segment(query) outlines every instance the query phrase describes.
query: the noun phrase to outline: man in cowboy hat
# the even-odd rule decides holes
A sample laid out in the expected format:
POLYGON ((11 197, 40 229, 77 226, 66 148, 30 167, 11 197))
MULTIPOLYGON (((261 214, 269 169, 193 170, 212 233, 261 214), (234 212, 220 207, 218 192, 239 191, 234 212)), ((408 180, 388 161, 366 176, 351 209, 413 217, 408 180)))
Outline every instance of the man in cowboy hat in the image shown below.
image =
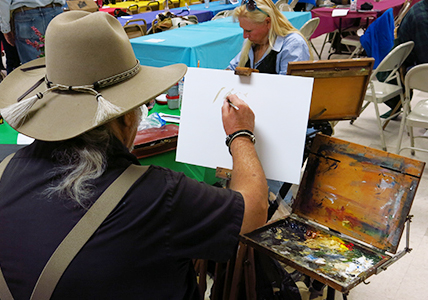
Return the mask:
MULTIPOLYGON (((0 293, 8 289, 15 299, 29 299, 36 283, 45 266, 57 247, 71 251, 73 244, 60 244, 76 224, 97 207, 104 191, 131 166, 140 164, 128 150, 132 146, 140 116, 140 106, 169 88, 184 76, 186 65, 178 64, 160 68, 141 66, 136 59, 126 33, 115 18, 103 12, 72 11, 59 15, 51 21, 46 34, 46 57, 31 61, 12 72, 0 85, 0 111, 5 120, 20 133, 36 139, 32 144, 18 151, 7 164, 0 182, 0 267, 5 279, 2 287, 0 279, 0 293)), ((267 186, 265 176, 253 145, 254 115, 248 105, 234 95, 228 97, 240 110, 232 109, 225 100, 222 110, 223 123, 233 161, 233 174, 229 189, 218 188, 187 178, 183 174, 152 165, 129 189, 125 189, 123 198, 90 237, 62 274, 52 292, 40 298, 47 299, 199 299, 192 259, 197 258, 225 261, 231 256, 238 242, 239 233, 251 231, 265 222, 267 215, 267 186)))

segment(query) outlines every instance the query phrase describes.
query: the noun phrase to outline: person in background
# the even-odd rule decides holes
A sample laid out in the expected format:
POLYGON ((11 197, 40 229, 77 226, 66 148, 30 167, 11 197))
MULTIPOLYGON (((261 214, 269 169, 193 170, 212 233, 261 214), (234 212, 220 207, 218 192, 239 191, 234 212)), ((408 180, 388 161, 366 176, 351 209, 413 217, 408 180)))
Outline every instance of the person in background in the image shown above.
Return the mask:
POLYGON ((240 26, 243 30, 244 43, 242 49, 230 63, 228 69, 235 70, 236 67, 248 67, 259 70, 262 73, 278 74, 285 75, 287 72, 287 66, 290 61, 305 61, 311 59, 308 43, 300 33, 286 18, 276 7, 271 0, 243 0, 242 5, 234 10, 233 17, 239 20, 240 26))
POLYGON ((36 58, 41 54, 39 50, 28 44, 27 40, 33 42, 39 42, 39 38, 31 27, 35 27, 44 36, 48 24, 55 16, 63 12, 63 7, 67 0, 0 0, 0 29, 8 43, 13 46, 16 46, 21 63, 26 63, 36 58))
MULTIPOLYGON (((0 85, 0 113, 9 124, 20 133, 36 139, 32 144, 16 152, 6 167, 0 182, 0 266, 14 299, 28 299, 44 266, 58 245, 112 182, 132 164, 138 165, 139 161, 130 153, 141 116, 141 106, 172 86, 185 75, 187 68, 183 63, 160 68, 141 66, 136 58, 126 33, 117 19, 103 12, 70 11, 55 17, 49 25, 46 34, 46 56, 32 61, 13 71, 0 85)), ((71 262, 60 279, 50 299, 145 299, 149 300, 200 299, 192 258, 227 261, 236 250, 240 233, 245 233, 265 224, 267 216, 267 185, 265 176, 254 146, 255 115, 249 106, 234 94, 227 97, 239 110, 233 109, 225 99, 221 111, 223 124, 233 162, 233 172, 229 189, 219 188, 188 178, 183 174, 153 165, 132 185, 123 198, 71 262)))
POLYGON ((4 52, 6 57, 6 66, 5 71, 6 69, 6 74, 8 74, 13 70, 20 65, 20 62, 18 54, 15 46, 10 45, 6 40, 3 34, 3 33, 0 32, 0 44, 3 45, 4 52))
POLYGON ((397 31, 397 42, 400 44, 410 41, 414 41, 414 48, 407 58, 403 65, 406 70, 416 65, 428 63, 428 53, 427 49, 428 45, 428 0, 421 0, 412 6, 408 12, 404 17, 397 31))

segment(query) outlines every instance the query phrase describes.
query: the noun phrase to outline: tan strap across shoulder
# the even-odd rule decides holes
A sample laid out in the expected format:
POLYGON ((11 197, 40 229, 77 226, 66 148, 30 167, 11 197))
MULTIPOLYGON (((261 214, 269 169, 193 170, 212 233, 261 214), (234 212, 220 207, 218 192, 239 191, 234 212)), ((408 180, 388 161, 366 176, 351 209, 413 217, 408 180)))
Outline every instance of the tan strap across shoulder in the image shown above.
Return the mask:
MULTIPOLYGON (((130 165, 103 193, 64 239, 55 251, 44 268, 36 284, 31 297, 32 300, 46 300, 50 298, 57 284, 63 273, 76 255, 111 212, 117 205, 137 179, 141 177, 148 168, 147 166, 130 165)), ((13 298, 0 271, 0 299, 5 300, 13 300, 13 298)))

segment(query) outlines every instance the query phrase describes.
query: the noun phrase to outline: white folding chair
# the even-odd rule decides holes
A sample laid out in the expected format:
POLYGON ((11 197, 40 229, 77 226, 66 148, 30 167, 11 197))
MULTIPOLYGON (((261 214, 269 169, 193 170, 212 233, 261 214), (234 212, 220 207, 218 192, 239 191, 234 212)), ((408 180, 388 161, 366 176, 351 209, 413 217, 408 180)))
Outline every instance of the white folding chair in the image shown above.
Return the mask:
POLYGON ((415 154, 415 150, 419 151, 428 152, 428 149, 426 149, 415 147, 415 138, 428 138, 426 135, 422 135, 414 136, 413 127, 428 128, 428 99, 421 100, 412 108, 410 104, 411 102, 411 98, 410 91, 413 89, 419 90, 424 92, 428 92, 427 77, 428 79, 428 63, 424 63, 416 66, 409 70, 405 77, 405 99, 403 105, 403 115, 400 126, 399 137, 396 154, 398 154, 405 149, 410 149, 413 156, 415 154), (404 127, 407 126, 410 137, 410 147, 403 147, 401 146, 404 133, 404 127))
POLYGON ((350 56, 347 58, 352 58, 360 56, 364 49, 363 48, 360 41, 360 36, 358 35, 348 35, 350 36, 343 37, 340 42, 342 44, 346 46, 349 52, 351 52, 350 56))
POLYGON ((376 117, 380 133, 382 148, 385 152, 387 149, 383 129, 383 123, 396 117, 402 112, 399 110, 391 115, 383 121, 381 120, 379 110, 378 104, 389 100, 399 95, 402 104, 404 101, 403 89, 401 83, 399 69, 404 61, 413 49, 414 42, 410 41, 399 45, 392 50, 390 52, 380 63, 371 75, 365 98, 366 104, 362 107, 361 114, 370 103, 373 103, 375 108, 376 117), (381 72, 389 72, 388 77, 383 81, 378 81, 376 75, 381 72), (396 83, 392 83, 393 80, 396 80, 396 83))
POLYGON ((311 40, 311 37, 314 32, 318 26, 320 22, 320 18, 318 16, 307 21, 300 29, 301 34, 305 37, 312 48, 319 58, 320 58, 320 55, 317 51, 311 40))
POLYGON ((294 8, 297 3, 300 0, 293 0, 290 4, 288 0, 279 0, 279 1, 275 3, 275 4, 280 11, 294 11, 294 8))
POLYGON ((210 20, 215 20, 228 17, 232 15, 233 14, 233 10, 224 10, 219 12, 210 20))

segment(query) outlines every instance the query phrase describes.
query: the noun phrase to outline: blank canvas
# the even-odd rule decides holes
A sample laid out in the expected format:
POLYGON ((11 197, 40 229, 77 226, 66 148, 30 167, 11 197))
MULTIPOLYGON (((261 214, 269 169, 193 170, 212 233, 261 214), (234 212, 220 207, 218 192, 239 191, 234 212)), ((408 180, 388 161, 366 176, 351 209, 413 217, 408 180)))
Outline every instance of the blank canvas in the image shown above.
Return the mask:
POLYGON ((235 75, 234 71, 198 68, 189 68, 185 76, 181 113, 181 117, 176 160, 180 162, 212 168, 220 167, 232 169, 232 158, 225 143, 225 134, 222 123, 221 109, 226 95, 232 93, 236 94, 249 105, 255 114, 255 130, 256 142, 255 146, 266 175, 268 179, 298 184, 300 178, 312 90, 313 78, 281 75, 254 73, 247 77, 235 75))

